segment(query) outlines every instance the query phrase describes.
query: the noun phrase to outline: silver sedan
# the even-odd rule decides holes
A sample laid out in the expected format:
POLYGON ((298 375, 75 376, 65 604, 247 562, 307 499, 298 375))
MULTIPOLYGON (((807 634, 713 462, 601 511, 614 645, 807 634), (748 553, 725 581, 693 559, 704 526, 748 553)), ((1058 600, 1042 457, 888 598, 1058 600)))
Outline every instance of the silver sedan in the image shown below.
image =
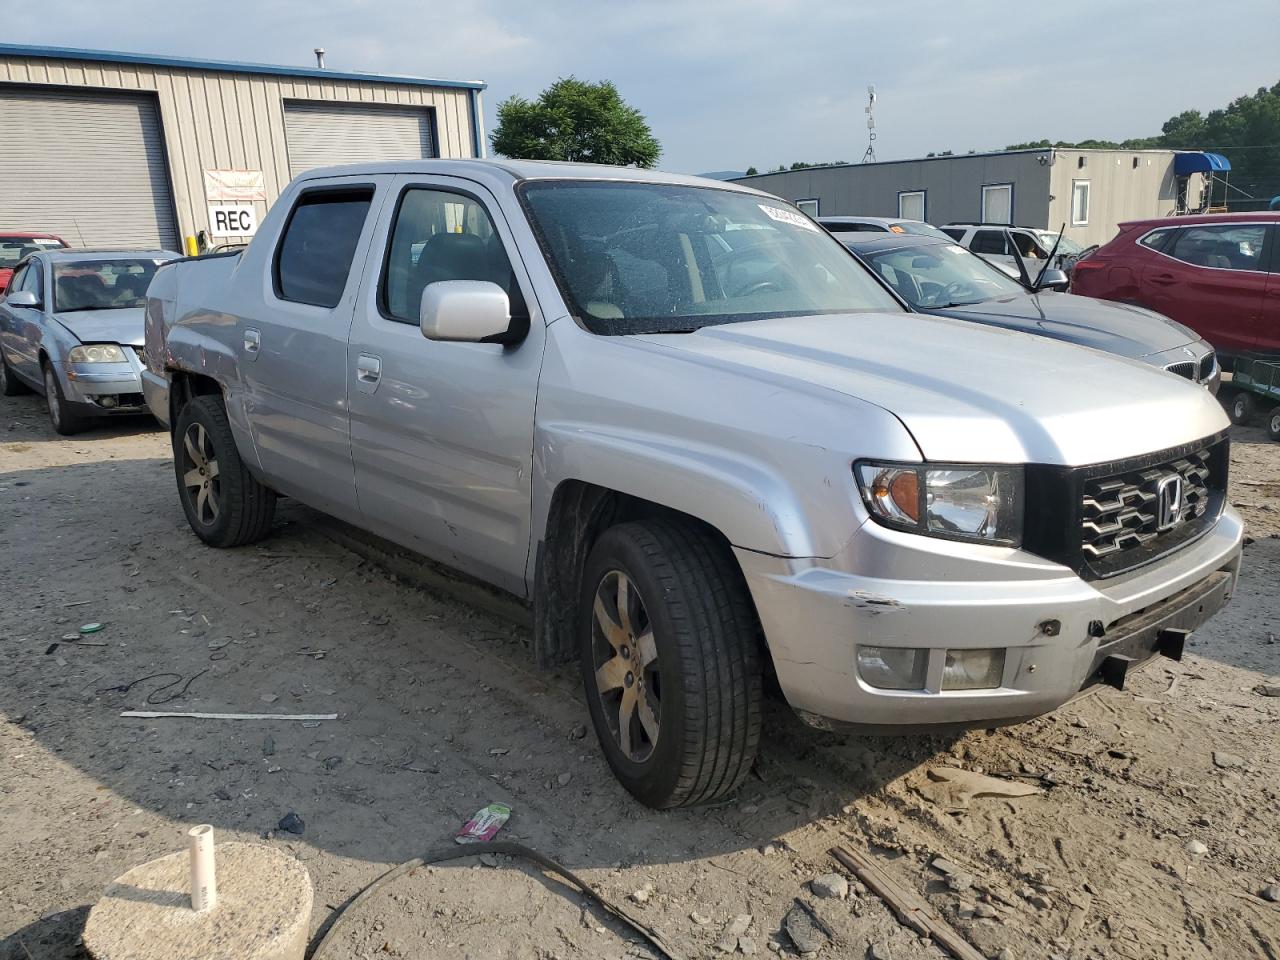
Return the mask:
POLYGON ((143 349, 146 291, 158 266, 180 255, 167 251, 101 251, 69 250, 31 254, 17 266, 0 309, 0 392, 9 397, 32 389, 45 395, 52 425, 59 434, 73 434, 88 427, 94 418, 124 414, 146 414, 139 375, 144 365, 143 349))

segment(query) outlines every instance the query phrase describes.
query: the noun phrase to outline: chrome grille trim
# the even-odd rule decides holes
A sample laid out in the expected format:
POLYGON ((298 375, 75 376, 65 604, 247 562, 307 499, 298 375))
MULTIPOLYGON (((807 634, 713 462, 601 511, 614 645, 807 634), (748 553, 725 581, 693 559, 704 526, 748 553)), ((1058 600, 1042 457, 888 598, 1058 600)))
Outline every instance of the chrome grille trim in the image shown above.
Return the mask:
POLYGON ((1207 447, 1166 463, 1087 481, 1082 491, 1081 551, 1086 558, 1097 559, 1108 557, 1142 546, 1165 536, 1176 534, 1187 522, 1197 520, 1204 516, 1210 505, 1210 449, 1207 447), (1176 474, 1182 477, 1182 500, 1175 524, 1170 529, 1159 530, 1157 488, 1162 480, 1176 474))
POLYGON ((1169 372, 1193 381, 1197 381, 1197 362, 1193 360, 1188 361, 1182 361, 1166 365, 1164 369, 1169 372))

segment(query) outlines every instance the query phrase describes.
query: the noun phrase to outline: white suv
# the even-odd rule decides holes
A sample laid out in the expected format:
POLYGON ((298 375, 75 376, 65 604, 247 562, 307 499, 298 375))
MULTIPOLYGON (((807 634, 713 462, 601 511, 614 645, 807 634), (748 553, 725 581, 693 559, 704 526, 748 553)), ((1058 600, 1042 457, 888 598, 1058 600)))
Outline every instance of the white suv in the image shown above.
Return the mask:
POLYGON ((1050 268, 1061 269, 1069 274, 1084 249, 1064 235, 1059 243, 1058 233, 1046 229, 998 224, 950 223, 940 228, 950 238, 991 262, 1012 269, 1017 276, 1017 265, 1014 254, 1019 252, 1030 270, 1038 270, 1057 243, 1058 249, 1050 268))

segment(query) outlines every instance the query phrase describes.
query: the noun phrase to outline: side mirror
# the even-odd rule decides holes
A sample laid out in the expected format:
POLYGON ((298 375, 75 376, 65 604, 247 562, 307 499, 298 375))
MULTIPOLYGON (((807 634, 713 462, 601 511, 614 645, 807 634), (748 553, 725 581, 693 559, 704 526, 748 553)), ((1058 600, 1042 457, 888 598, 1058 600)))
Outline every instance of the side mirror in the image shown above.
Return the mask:
POLYGON ((35 308, 40 306, 40 302, 35 294, 29 291, 18 291, 8 295, 5 302, 11 307, 26 308, 35 308))
POLYGON ((431 283, 424 288, 420 306, 420 326, 423 336, 430 340, 461 342, 503 342, 511 327, 510 301, 506 292, 496 284, 486 281, 451 280, 431 283))
POLYGON ((1065 292, 1069 286, 1069 277, 1063 270, 1050 268, 1045 270, 1042 277, 1039 285, 1039 289, 1044 290, 1050 290, 1058 292, 1065 292))

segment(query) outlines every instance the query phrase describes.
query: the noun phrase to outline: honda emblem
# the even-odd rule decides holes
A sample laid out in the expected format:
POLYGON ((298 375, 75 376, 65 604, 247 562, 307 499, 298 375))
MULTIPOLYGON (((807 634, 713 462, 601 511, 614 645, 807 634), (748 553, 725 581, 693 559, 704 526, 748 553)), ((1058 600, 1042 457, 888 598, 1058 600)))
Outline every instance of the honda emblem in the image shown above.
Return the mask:
POLYGON ((1157 487, 1157 531, 1166 531, 1181 523, 1183 508, 1183 477, 1177 473, 1161 479, 1157 487))

